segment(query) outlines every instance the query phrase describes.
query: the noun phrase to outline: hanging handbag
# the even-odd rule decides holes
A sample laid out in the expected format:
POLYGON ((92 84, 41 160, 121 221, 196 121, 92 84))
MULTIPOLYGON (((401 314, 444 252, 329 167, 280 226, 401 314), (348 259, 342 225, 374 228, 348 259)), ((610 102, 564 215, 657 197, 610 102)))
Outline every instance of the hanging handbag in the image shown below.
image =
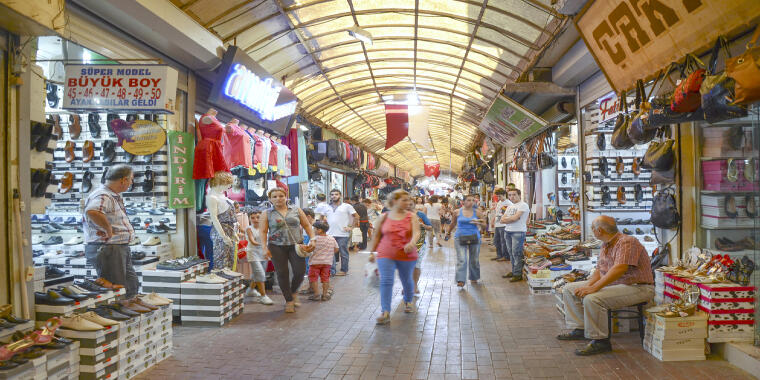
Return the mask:
POLYGON ((695 56, 691 54, 687 54, 684 65, 684 70, 688 75, 676 86, 670 108, 673 112, 686 113, 696 111, 701 105, 701 98, 700 89, 706 74, 706 70, 701 67, 705 65, 695 56))
POLYGON ((340 150, 339 141, 335 139, 331 139, 327 141, 327 156, 330 161, 337 161, 340 155, 340 150))
POLYGON ((675 166, 670 169, 665 171, 653 170, 650 179, 650 185, 654 186, 657 185, 668 185, 675 184, 675 175, 676 171, 675 166))
POLYGON ((683 78, 683 66, 674 62, 663 72, 665 73, 662 79, 659 83, 660 87, 658 90, 651 90, 655 97, 650 101, 651 107, 649 113, 649 123, 652 128, 656 128, 665 125, 704 120, 704 113, 700 107, 693 112, 688 112, 682 113, 671 110, 671 105, 673 97, 673 90, 676 86, 671 77, 674 72, 679 71, 683 78), (671 86, 667 88, 662 87, 666 80, 671 86))
POLYGON ((664 171, 670 170, 674 165, 675 161, 674 140, 669 138, 665 138, 666 131, 669 130, 669 127, 663 127, 658 130, 657 135, 662 140, 651 142, 641 163, 641 167, 644 168, 653 170, 664 171))
POLYGON ((727 76, 725 71, 716 74, 716 67, 719 55, 721 51, 725 52, 727 59, 730 59, 730 53, 726 39, 722 36, 719 36, 713 49, 711 59, 709 63, 707 75, 704 80, 700 89, 702 97, 702 106, 706 122, 713 123, 730 119, 744 117, 748 115, 747 107, 743 105, 735 103, 735 80, 727 76))
POLYGON ((630 122, 627 105, 627 99, 625 91, 622 91, 619 97, 620 106, 618 111, 623 111, 618 114, 613 132, 611 138, 611 144, 615 149, 623 150, 632 148, 635 144, 630 139, 627 132, 630 122))
POLYGON ((747 104, 760 100, 760 46, 756 46, 760 35, 760 25, 758 25, 749 42, 746 46, 746 51, 742 54, 736 57, 731 58, 726 61, 726 75, 735 80, 735 99, 736 103, 747 104))
MULTIPOLYGON (((649 122, 649 113, 651 109, 651 105, 648 100, 644 85, 642 80, 638 80, 636 85, 637 91, 637 104, 638 111, 631 121, 627 131, 629 139, 635 144, 644 144, 650 142, 655 136, 657 131, 657 127, 653 127, 649 122)), ((659 74, 652 87, 653 90, 660 78, 659 74)))
POLYGON ((656 227, 666 229, 674 229, 678 227, 680 223, 680 215, 676 205, 676 201, 672 189, 669 188, 661 190, 654 196, 651 214, 651 222, 656 227))

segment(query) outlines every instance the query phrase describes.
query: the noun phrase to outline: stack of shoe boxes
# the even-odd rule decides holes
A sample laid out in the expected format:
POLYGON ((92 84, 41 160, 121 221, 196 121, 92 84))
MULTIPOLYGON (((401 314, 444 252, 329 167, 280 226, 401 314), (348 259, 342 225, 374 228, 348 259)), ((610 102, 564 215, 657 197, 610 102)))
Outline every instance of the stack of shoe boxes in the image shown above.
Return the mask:
MULTIPOLYGON (((56 350, 49 350, 46 354, 45 368, 47 372, 44 378, 50 380, 65 380, 69 379, 72 371, 71 351, 67 348, 56 350)), ((79 370, 79 364, 78 360, 73 365, 76 369, 77 373, 79 370)))
POLYGON ((181 319, 183 326, 218 327, 223 325, 242 312, 244 295, 244 286, 241 280, 237 278, 223 283, 200 283, 193 281, 186 281, 181 284, 181 319))
POLYGON ((707 331, 707 314, 698 312, 691 316, 668 318, 657 315, 657 312, 665 310, 665 306, 657 306, 647 310, 647 320, 645 332, 644 349, 661 361, 678 361, 705 360, 705 355, 707 331))
POLYGON ((148 369, 157 363, 171 356, 173 348, 172 339, 172 312, 170 304, 152 312, 141 315, 138 323, 125 330, 120 338, 122 353, 119 364, 121 377, 127 379, 131 378, 148 369))
POLYGON ((659 271, 655 271, 655 277, 654 275, 655 285, 655 291, 654 300, 655 304, 659 305, 665 303, 665 294, 664 296, 665 288, 665 273, 659 271))
POLYGON ((80 345, 79 352, 79 378, 82 380, 89 380, 109 378, 118 378, 119 374, 119 332, 121 325, 114 325, 95 331, 79 331, 63 329, 58 329, 58 334, 67 338, 78 341, 80 345))
POLYGON ((721 283, 719 284, 698 284, 701 294, 698 308, 709 315, 708 322, 708 342, 712 343, 735 342, 746 342, 751 344, 754 340, 755 314, 754 304, 756 288, 752 286, 743 286, 732 283, 721 283))
POLYGON ((196 269, 193 267, 183 270, 154 270, 136 269, 141 285, 141 293, 156 293, 161 296, 172 300, 172 311, 175 316, 180 316, 180 310, 181 301, 180 292, 180 286, 182 282, 194 278, 196 269))

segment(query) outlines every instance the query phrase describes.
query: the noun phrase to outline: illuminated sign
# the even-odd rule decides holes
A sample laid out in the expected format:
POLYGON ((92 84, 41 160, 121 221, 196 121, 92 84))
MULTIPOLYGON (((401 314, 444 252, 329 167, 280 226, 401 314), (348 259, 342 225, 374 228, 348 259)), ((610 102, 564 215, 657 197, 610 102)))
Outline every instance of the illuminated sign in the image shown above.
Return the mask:
POLYGON ((298 102, 296 96, 241 49, 235 46, 229 46, 222 59, 222 63, 216 71, 208 99, 210 104, 233 115, 241 120, 246 121, 280 135, 286 135, 295 119, 298 102))
POLYGON ((259 114, 264 120, 273 121, 292 115, 296 111, 297 100, 277 106, 276 103, 282 89, 282 86, 275 86, 273 78, 263 79, 249 70, 240 63, 234 65, 232 73, 228 77, 225 83, 224 94, 236 100, 259 114))

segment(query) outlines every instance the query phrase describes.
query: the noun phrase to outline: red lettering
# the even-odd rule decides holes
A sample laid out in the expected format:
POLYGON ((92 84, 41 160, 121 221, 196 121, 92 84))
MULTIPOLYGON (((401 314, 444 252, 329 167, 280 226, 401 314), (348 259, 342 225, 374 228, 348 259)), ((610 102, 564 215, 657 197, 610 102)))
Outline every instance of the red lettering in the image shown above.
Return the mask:
POLYGON ((68 87, 77 87, 77 79, 75 78, 69 78, 68 87))
POLYGON ((92 85, 91 83, 92 87, 94 87, 98 86, 98 84, 101 80, 101 78, 93 78, 91 79, 92 85))
POLYGON ((152 78, 150 80, 153 82, 153 86, 156 87, 157 87, 161 79, 159 78, 152 78))
POLYGON ((89 78, 85 76, 86 77, 80 77, 78 80, 79 87, 87 87, 89 82, 89 78))
POLYGON ((125 78, 116 78, 118 79, 113 79, 112 84, 113 87, 123 87, 122 80, 125 78))
POLYGON ((131 87, 137 87, 138 83, 138 79, 136 78, 129 78, 128 82, 128 86, 131 87))
POLYGON ((150 85, 150 80, 146 78, 142 78, 141 80, 140 78, 140 86, 143 87, 149 87, 150 85))

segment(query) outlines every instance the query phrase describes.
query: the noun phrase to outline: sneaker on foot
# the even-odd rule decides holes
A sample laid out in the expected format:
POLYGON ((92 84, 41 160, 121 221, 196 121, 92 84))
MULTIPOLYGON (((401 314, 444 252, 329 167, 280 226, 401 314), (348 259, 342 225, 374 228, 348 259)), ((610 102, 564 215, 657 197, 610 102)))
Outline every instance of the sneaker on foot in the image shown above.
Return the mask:
POLYGON ((346 272, 340 271, 336 273, 336 276, 346 276, 347 274, 346 272))
POLYGON ((266 305, 272 305, 273 303, 273 301, 266 295, 262 296, 261 296, 259 300, 260 303, 266 305))
POLYGON ((509 281, 512 282, 519 282, 523 280, 522 275, 518 276, 512 276, 509 281))

